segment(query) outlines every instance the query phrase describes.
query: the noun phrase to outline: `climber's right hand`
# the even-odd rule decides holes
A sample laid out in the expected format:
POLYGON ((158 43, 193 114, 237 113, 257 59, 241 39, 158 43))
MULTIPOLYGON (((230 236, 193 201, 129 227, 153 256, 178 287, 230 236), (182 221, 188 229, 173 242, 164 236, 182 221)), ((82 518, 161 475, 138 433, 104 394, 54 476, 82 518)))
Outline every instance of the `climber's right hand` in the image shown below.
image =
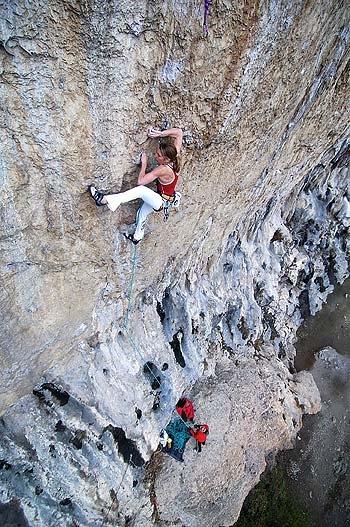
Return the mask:
POLYGON ((162 135, 162 131, 160 130, 158 130, 152 127, 150 127, 147 131, 148 138, 149 137, 154 138, 161 137, 162 135))

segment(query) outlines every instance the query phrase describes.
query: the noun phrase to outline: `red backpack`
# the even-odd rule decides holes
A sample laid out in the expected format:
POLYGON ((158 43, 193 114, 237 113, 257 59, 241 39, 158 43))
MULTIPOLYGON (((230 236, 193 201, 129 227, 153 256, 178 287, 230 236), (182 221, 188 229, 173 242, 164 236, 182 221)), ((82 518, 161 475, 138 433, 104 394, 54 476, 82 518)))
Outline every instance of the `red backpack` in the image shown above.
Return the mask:
POLYGON ((194 408, 192 402, 187 398, 182 398, 177 402, 176 407, 177 411, 184 421, 188 420, 193 421, 194 417, 194 408))

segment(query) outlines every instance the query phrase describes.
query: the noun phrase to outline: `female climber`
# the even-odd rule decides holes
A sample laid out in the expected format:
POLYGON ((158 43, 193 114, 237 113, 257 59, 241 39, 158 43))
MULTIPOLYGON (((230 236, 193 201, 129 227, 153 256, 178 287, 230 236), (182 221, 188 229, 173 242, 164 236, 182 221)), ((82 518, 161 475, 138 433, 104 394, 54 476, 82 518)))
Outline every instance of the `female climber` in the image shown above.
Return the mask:
POLYGON ((149 138, 160 138, 158 146, 154 156, 158 166, 146 174, 147 160, 147 156, 144 151, 141 156, 141 166, 137 182, 138 186, 126 191, 115 194, 104 195, 93 186, 89 186, 89 193, 94 200, 97 206, 107 205, 109 209, 113 212, 122 204, 139 198, 143 200, 143 204, 138 211, 136 218, 136 229, 133 235, 124 234, 125 237, 130 240, 136 245, 144 236, 144 229, 148 215, 153 211, 158 211, 162 210, 163 206, 167 206, 175 201, 175 189, 178 179, 179 170, 180 170, 179 156, 182 144, 183 133, 180 128, 171 128, 163 131, 152 128, 149 128, 147 134, 149 138), (156 180, 156 192, 144 186, 156 180))

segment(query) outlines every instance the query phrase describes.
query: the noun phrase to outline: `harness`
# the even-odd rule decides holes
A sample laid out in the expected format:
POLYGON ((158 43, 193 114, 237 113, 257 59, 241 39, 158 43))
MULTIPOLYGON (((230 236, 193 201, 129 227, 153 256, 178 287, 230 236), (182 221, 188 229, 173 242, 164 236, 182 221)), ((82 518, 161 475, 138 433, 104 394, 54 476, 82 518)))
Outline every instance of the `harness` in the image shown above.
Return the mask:
MULTIPOLYGON (((164 198, 162 194, 161 195, 163 199, 163 221, 166 222, 168 221, 169 217, 169 209, 171 202, 165 198, 164 198)), ((176 196, 173 196, 173 202, 176 196)))
POLYGON ((164 200, 170 203, 173 203, 175 200, 175 193, 172 195, 168 195, 164 193, 160 193, 160 195, 162 198, 164 200))

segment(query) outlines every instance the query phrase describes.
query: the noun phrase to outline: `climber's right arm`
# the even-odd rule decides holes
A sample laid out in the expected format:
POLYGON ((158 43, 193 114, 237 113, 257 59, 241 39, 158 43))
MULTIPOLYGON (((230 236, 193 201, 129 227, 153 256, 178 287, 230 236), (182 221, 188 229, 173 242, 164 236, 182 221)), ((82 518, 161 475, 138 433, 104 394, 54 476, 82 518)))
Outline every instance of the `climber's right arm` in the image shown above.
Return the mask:
POLYGON ((149 128, 147 132, 147 135, 152 138, 155 138, 170 137, 174 138, 174 144, 176 148, 178 153, 180 153, 181 148, 183 139, 183 132, 181 128, 172 128, 161 131, 153 128, 149 128))

